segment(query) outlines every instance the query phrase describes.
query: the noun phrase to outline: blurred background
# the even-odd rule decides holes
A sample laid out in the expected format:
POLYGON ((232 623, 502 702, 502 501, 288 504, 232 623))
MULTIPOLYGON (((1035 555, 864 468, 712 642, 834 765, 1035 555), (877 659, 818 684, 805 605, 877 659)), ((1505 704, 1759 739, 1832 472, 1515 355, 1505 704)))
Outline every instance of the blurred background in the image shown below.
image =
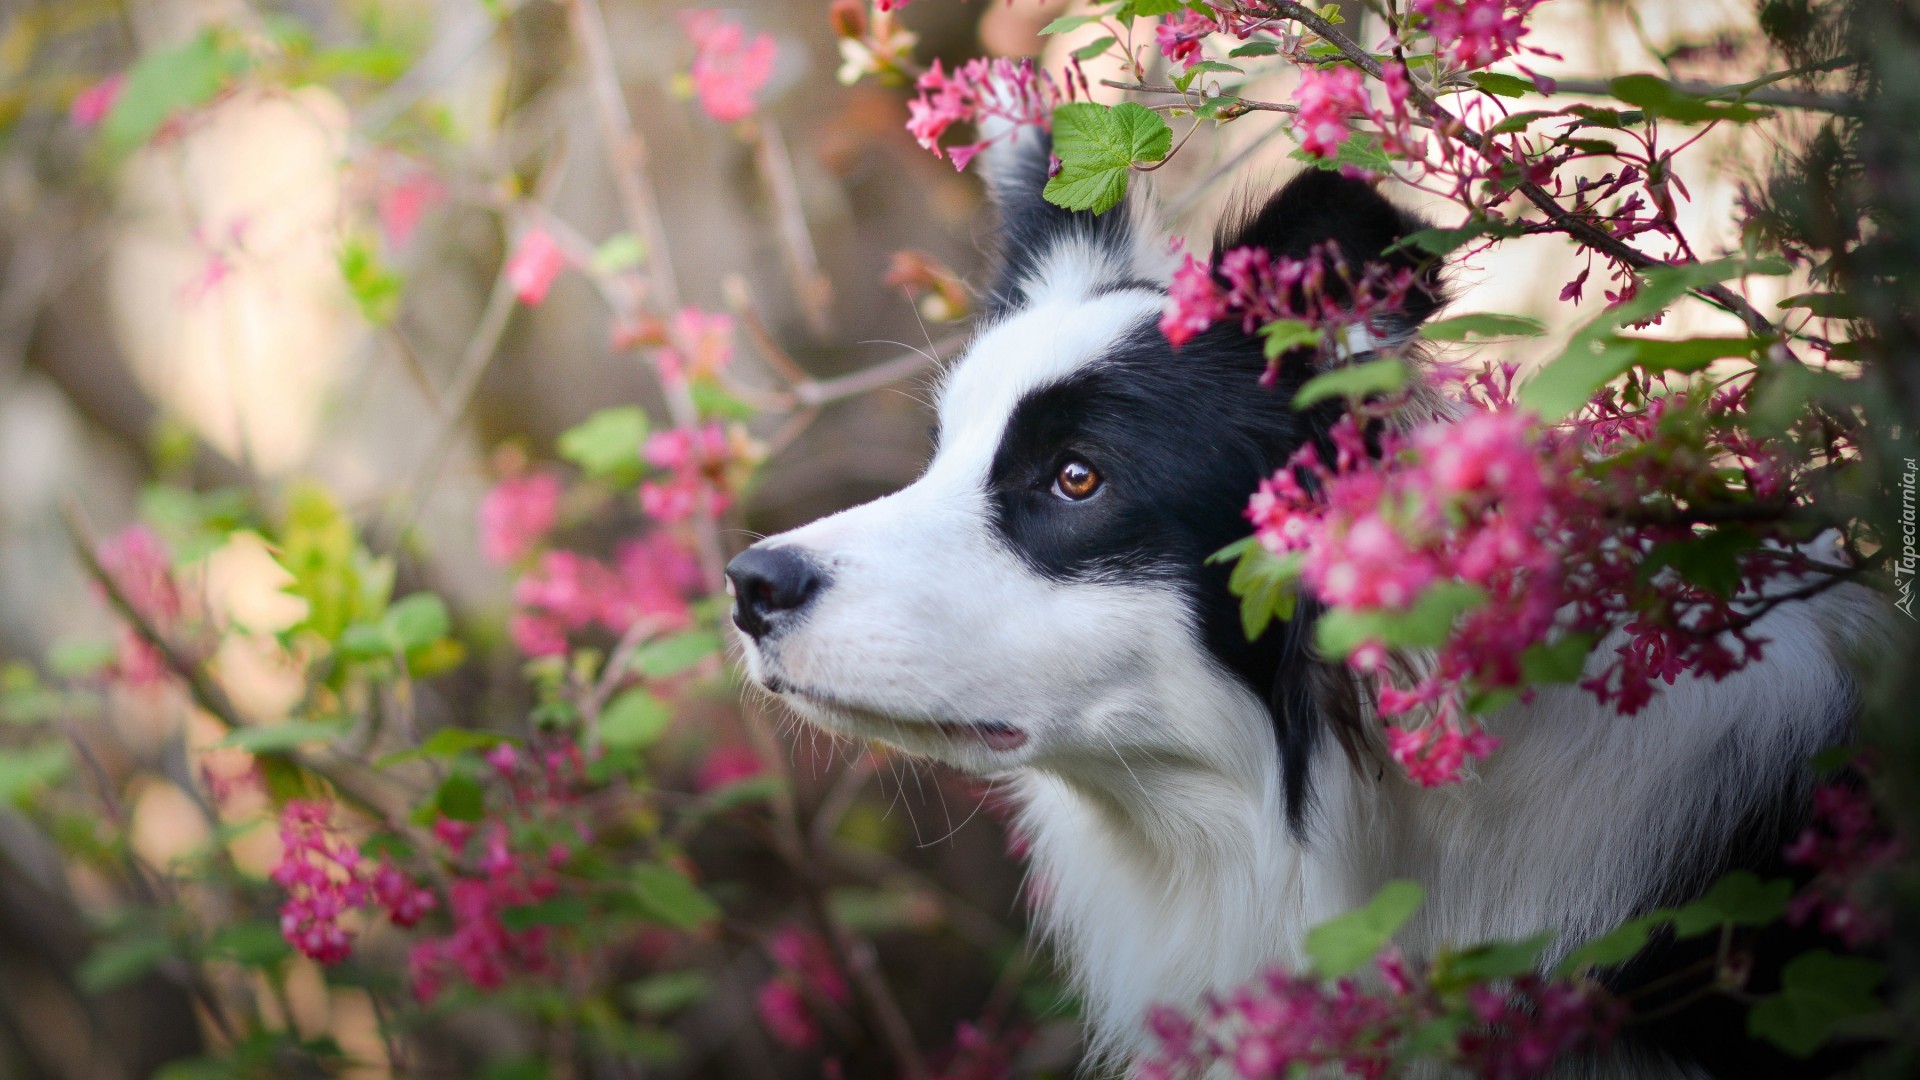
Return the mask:
MULTIPOLYGON (((404 684, 410 732, 516 728, 541 700, 510 640, 517 570, 487 559, 476 517, 498 481, 559 466, 561 437, 604 409, 638 405, 663 428, 679 404, 648 367, 646 310, 727 312, 736 332, 725 407, 758 467, 723 520, 727 549, 900 487, 926 453, 932 359, 954 356, 966 334, 964 284, 982 281, 991 226, 978 181, 918 147, 904 129, 909 86, 836 77, 850 62, 824 2, 738 4, 722 14, 775 46, 750 118, 718 122, 693 99, 693 39, 676 3, 538 0, 4 0, 0 10, 0 738, 0 1077, 136 1078, 244 1041, 223 1011, 295 1040, 333 1040, 341 1055, 271 1053, 260 1075, 561 1075, 561 1063, 601 1059, 555 1049, 557 1005, 484 1002, 415 1019, 406 1053, 378 1035, 391 986, 323 978, 313 961, 271 950, 256 975, 197 976, 166 943, 216 931, 238 895, 270 926, 262 882, 279 849, 261 796, 231 804, 208 793, 226 735, 182 686, 141 687, 107 676, 121 624, 79 552, 143 519, 161 530, 218 627, 216 677, 240 722, 265 727, 319 715, 285 587, 288 507, 319 489, 404 592, 441 596, 465 660, 404 684), (503 269, 533 231, 557 242, 570 267, 533 303, 503 269), (233 863, 223 900, 193 882, 210 850, 233 863), (611 160, 649 177, 658 232, 611 160), (637 139, 607 123, 623 110, 637 139)), ((785 763, 794 808, 836 846, 823 889, 894 988, 900 1027, 937 1063, 987 1062, 976 1075, 1069 1075, 1077 1053, 1070 1004, 1023 933, 1019 867, 979 784, 768 723, 759 739, 717 664, 685 694, 646 783, 692 791, 719 750, 748 745, 785 763)), ((784 961, 719 934, 639 949, 617 984, 658 986, 633 972, 699 970, 704 983, 648 1020, 667 1040, 580 1075, 818 1075, 886 1075, 850 1020, 804 1051, 773 1033, 757 991, 784 961)), ((1561 0, 1534 17, 1541 71, 1578 80, 1643 70, 1706 81, 1762 69, 1749 4, 1561 0)), ((1293 142, 1273 115, 1252 114, 1192 143, 1153 180, 1178 229, 1202 248, 1222 209, 1291 175, 1293 142)), ((1055 70, 1098 30, 1039 37, 1064 2, 921 0, 898 13, 914 62, 1031 54, 1055 70)), ((1681 225, 1703 255, 1738 246, 1737 198, 1770 164, 1782 127, 1714 131, 1681 155, 1681 225)), ((675 839, 738 924, 777 928, 802 894, 753 815, 675 839)), ((1548 316, 1557 335, 1572 328, 1557 295, 1585 264, 1562 238, 1514 241, 1453 271, 1456 308, 1548 316)), ((641 507, 592 490, 568 496, 569 542, 601 551, 642 529, 641 507)), ((1554 355, 1551 338, 1476 353, 1471 361, 1554 355)), ((399 946, 367 930, 366 953, 394 968, 399 946)), ((1290 87, 1278 75, 1242 93, 1285 101, 1290 87)), ((1383 31, 1348 3, 1363 42, 1383 31)), ((1672 332, 1712 330, 1705 313, 1672 332)))

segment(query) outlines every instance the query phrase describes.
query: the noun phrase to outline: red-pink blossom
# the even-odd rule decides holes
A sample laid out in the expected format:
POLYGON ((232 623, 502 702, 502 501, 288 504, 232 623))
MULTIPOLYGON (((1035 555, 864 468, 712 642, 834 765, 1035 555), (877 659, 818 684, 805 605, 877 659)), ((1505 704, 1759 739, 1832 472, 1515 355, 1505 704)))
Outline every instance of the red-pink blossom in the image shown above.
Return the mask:
POLYGON ((112 111, 125 88, 127 77, 124 73, 118 73, 101 80, 82 90, 72 101, 69 112, 70 121, 77 128, 86 129, 94 127, 103 122, 112 111))
POLYGON ((1207 36, 1220 30, 1220 26, 1214 19, 1191 9, 1183 8, 1179 12, 1161 17, 1155 31, 1156 43, 1161 53, 1170 63, 1177 62, 1188 68, 1205 58, 1201 46, 1207 36))
POLYGON ((1389 726, 1385 732, 1389 754, 1411 780, 1423 787, 1443 786, 1459 780, 1469 762, 1486 759, 1499 744, 1499 740, 1481 729, 1464 730, 1445 721, 1436 721, 1411 730, 1389 726))
POLYGON ((666 479, 650 479, 641 484, 639 493, 642 509, 649 517, 664 523, 677 523, 700 513, 712 515, 722 513, 732 500, 727 477, 736 452, 725 428, 716 421, 697 429, 679 428, 653 434, 643 448, 643 457, 652 467, 670 473, 666 479))
POLYGON ((526 230, 508 259, 504 271, 519 300, 530 306, 537 306, 544 302, 554 281, 567 264, 567 256, 549 232, 540 226, 526 230))
POLYGON ((733 357, 734 327, 732 318, 724 313, 710 313, 691 306, 679 309, 668 323, 668 344, 657 353, 662 377, 675 381, 712 377, 729 365, 733 357))
POLYGON ((1410 10, 1426 17, 1428 29, 1450 60, 1467 68, 1485 67, 1519 50, 1519 39, 1529 32, 1524 22, 1541 0, 1411 0, 1410 10))
POLYGON ((988 145, 1003 138, 1018 138, 1021 126, 1049 127, 1053 108, 1064 99, 1051 78, 1028 61, 976 58, 947 73, 938 58, 916 83, 920 96, 908 103, 909 117, 907 128, 923 148, 948 157, 962 170, 970 159, 988 145), (942 148, 939 139, 955 124, 973 125, 977 135, 991 121, 1005 128, 1004 133, 980 138, 974 143, 942 148))
POLYGON ((560 655, 568 649, 567 636, 596 626, 614 635, 623 634, 637 622, 648 619, 665 629, 684 625, 688 617, 688 598, 700 589, 698 562, 676 539, 661 531, 619 545, 613 566, 573 551, 545 551, 533 568, 515 583, 514 598, 517 610, 510 626, 517 647, 528 656, 560 655))
POLYGON ((820 1031, 802 993, 789 977, 776 977, 763 984, 755 995, 756 1011, 769 1034, 782 1045, 795 1050, 808 1050, 820 1042, 820 1031))
POLYGON ((767 769, 757 753, 748 747, 729 743, 710 750, 695 773, 695 788, 697 792, 706 793, 763 775, 767 769))
POLYGON ((447 194, 445 186, 426 169, 413 169, 380 192, 377 204, 377 211, 382 232, 389 247, 403 248, 411 238, 425 214, 444 200, 447 194))
POLYGON ((326 965, 344 960, 351 950, 351 935, 339 920, 351 910, 382 906, 396 925, 412 926, 438 903, 434 895, 385 861, 371 867, 355 847, 337 838, 331 826, 331 804, 310 800, 292 800, 283 808, 280 827, 282 854, 268 877, 287 894, 279 914, 283 938, 304 954, 326 965))
POLYGON ((1309 155, 1322 158, 1334 156, 1349 134, 1348 122, 1352 117, 1367 113, 1370 108, 1362 73, 1352 67, 1340 67, 1305 69, 1293 96, 1299 108, 1293 124, 1300 136, 1302 149, 1309 155))
POLYGON ((479 510, 479 526, 482 551, 487 559, 497 565, 510 564, 529 554, 557 523, 562 487, 559 480, 549 473, 540 472, 524 476, 504 478, 483 497, 479 510))
POLYGON ((1169 298, 1158 326, 1169 342, 1177 348, 1227 314, 1228 309, 1225 295, 1214 278, 1211 266, 1188 253, 1173 277, 1169 289, 1169 298))
POLYGON ((778 49, 772 36, 762 33, 749 38, 741 25, 712 11, 688 11, 679 13, 682 28, 696 48, 689 78, 701 106, 715 121, 730 123, 745 119, 757 109, 756 97, 772 75, 778 49))
POLYGON ((1784 851, 1787 862, 1816 871, 1814 876, 1789 904, 1788 921, 1795 925, 1814 924, 1854 949, 1884 940, 1893 925, 1886 904, 1871 895, 1883 875, 1904 854, 1905 847, 1879 819, 1865 791, 1850 784, 1828 784, 1814 791, 1814 819, 1784 851))

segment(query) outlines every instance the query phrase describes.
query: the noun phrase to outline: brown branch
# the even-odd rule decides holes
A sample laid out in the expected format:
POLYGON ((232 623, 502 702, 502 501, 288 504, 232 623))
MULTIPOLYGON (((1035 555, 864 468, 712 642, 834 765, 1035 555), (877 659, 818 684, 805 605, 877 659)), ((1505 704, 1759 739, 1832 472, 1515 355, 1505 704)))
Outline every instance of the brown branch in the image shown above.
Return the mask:
MULTIPOLYGON (((1181 90, 1175 85, 1157 85, 1108 79, 1101 79, 1101 85, 1111 88, 1135 92, 1179 95, 1185 98, 1190 92, 1181 90)), ((1288 113, 1298 113, 1298 106, 1292 104, 1268 102, 1245 98, 1236 97, 1237 107, 1247 111, 1266 111, 1288 113)))
MULTIPOLYGON (((1617 239, 1593 221, 1566 210, 1551 193, 1533 181, 1522 181, 1516 189, 1538 208, 1560 229, 1580 242, 1633 269, 1642 270, 1669 265, 1617 239)), ((1375 79, 1383 78, 1383 69, 1373 55, 1305 6, 1291 0, 1272 0, 1266 5, 1274 13, 1302 24, 1339 50, 1345 58, 1375 79)), ((1470 128, 1416 84, 1410 84, 1410 97, 1435 124, 1436 129, 1484 153, 1488 139, 1470 128)), ((1776 338, 1780 331, 1747 301, 1721 284, 1697 286, 1692 292, 1739 317, 1754 333, 1776 338)))

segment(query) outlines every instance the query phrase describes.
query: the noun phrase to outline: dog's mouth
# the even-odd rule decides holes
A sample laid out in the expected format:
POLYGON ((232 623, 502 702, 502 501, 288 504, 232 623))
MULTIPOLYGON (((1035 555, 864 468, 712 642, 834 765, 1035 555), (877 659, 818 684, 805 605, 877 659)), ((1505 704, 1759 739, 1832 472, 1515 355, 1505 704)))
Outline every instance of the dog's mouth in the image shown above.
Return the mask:
POLYGON ((936 732, 949 743, 956 746, 972 744, 1003 753, 1019 750, 1029 742, 1029 734, 1014 725, 998 721, 940 721, 899 716, 849 702, 837 696, 798 686, 776 676, 766 676, 762 682, 769 690, 844 719, 860 729, 860 734, 900 742, 923 742, 929 734, 936 732))

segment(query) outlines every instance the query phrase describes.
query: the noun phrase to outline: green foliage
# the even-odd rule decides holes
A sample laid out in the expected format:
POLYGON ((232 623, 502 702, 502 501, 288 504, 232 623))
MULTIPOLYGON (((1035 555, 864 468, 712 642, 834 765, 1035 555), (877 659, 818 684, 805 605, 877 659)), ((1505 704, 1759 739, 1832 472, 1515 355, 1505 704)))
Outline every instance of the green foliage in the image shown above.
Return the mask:
POLYGON ((184 45, 147 53, 127 74, 127 82, 101 127, 101 140, 109 153, 118 157, 145 144, 166 122, 182 110, 205 104, 248 68, 252 60, 246 52, 217 31, 208 30, 184 45))
POLYGON ((636 688, 625 691, 609 702, 600 715, 599 736, 604 745, 617 750, 643 750, 658 742, 672 722, 673 714, 671 707, 646 689, 636 688))
POLYGON ((1318 925, 1307 933, 1305 949, 1315 972, 1324 978, 1338 978, 1352 973, 1374 958, 1418 909, 1424 899, 1424 888, 1412 881, 1395 881, 1387 884, 1364 906, 1318 925))
POLYGON ((1053 115, 1053 151, 1061 160, 1060 170, 1045 186, 1044 195, 1049 201, 1070 210, 1102 213, 1118 204, 1124 196, 1133 165, 1163 161, 1171 147, 1172 130, 1158 114, 1130 101, 1110 108, 1093 103, 1081 102, 1059 106, 1053 115))
POLYGON ((1405 387, 1409 374, 1405 364, 1395 356, 1338 367, 1311 378, 1297 393, 1292 404, 1295 409, 1303 410, 1322 401, 1337 397, 1362 400, 1371 395, 1396 393, 1405 387))
POLYGON ((1460 582, 1441 582, 1427 588, 1405 611, 1360 611, 1338 608, 1324 612, 1315 624, 1317 649, 1327 657, 1343 659, 1365 643, 1377 641, 1389 647, 1432 647, 1443 644, 1456 618, 1482 603, 1486 594, 1476 586, 1460 582))
POLYGON ((364 318, 375 326, 384 326, 392 322, 399 309, 404 284, 400 276, 383 263, 374 245, 367 237, 355 235, 342 244, 338 259, 342 279, 364 318))
POLYGON ((720 908, 684 874, 668 865, 642 864, 635 867, 631 876, 634 897, 646 915, 657 921, 685 930, 697 929, 719 918, 720 908))
POLYGON ((1782 992, 1758 1004, 1748 1015, 1748 1032, 1768 1040, 1799 1058, 1808 1058, 1849 1022, 1880 1013, 1882 1008, 1874 989, 1886 978, 1885 965, 1866 958, 1837 956, 1826 950, 1814 950, 1790 960, 1781 972, 1782 992))
POLYGON ((1771 115, 1769 111, 1744 104, 1720 102, 1689 92, 1662 78, 1646 73, 1613 78, 1609 84, 1613 95, 1623 101, 1640 107, 1645 113, 1685 124, 1718 121, 1745 123, 1771 115))
POLYGON ((30 800, 46 789, 60 782, 73 768, 67 745, 63 742, 46 742, 24 749, 9 749, 0 754, 0 806, 25 807, 30 800))
POLYGON ((1488 313, 1476 313, 1435 321, 1421 327, 1421 336, 1428 340, 1446 342, 1464 342, 1494 340, 1504 338, 1538 336, 1546 333, 1546 327, 1538 320, 1522 316, 1488 313))
POLYGON ((651 427, 644 410, 633 405, 599 410, 587 420, 563 433, 558 440, 557 449, 562 457, 576 464, 589 476, 623 484, 635 481, 644 473, 645 467, 641 453, 651 427))

